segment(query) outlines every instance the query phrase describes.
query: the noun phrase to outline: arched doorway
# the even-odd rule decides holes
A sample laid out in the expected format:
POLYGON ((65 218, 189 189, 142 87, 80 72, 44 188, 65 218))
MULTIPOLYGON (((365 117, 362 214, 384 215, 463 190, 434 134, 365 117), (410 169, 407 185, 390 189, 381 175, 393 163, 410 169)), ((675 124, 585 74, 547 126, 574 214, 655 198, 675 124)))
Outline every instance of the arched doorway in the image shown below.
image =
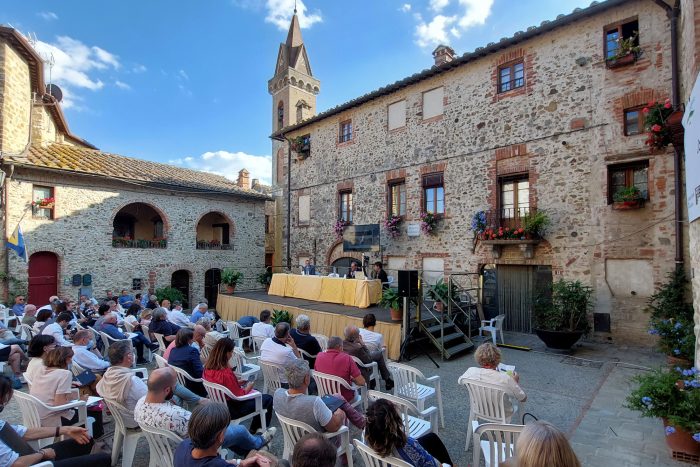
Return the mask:
POLYGON ((343 257, 334 261, 331 265, 331 272, 337 272, 341 277, 349 272, 351 262, 358 262, 361 266, 361 261, 354 258, 348 257, 343 257))
POLYGON ((205 298, 207 299, 209 308, 216 308, 218 293, 219 285, 221 282, 221 270, 217 268, 213 268, 205 271, 205 298))
POLYGON ((58 258, 56 254, 49 252, 38 252, 31 255, 29 259, 28 270, 28 293, 27 302, 34 304, 38 307, 49 303, 49 297, 58 293, 58 258))
POLYGON ((189 297, 190 279, 190 275, 189 271, 185 270, 177 270, 172 274, 171 279, 171 287, 179 290, 183 295, 184 299, 182 305, 184 309, 189 308, 189 297))
POLYGON ((112 246, 116 248, 167 248, 167 234, 164 217, 151 205, 145 203, 135 202, 127 205, 120 209, 113 219, 113 231, 112 246))

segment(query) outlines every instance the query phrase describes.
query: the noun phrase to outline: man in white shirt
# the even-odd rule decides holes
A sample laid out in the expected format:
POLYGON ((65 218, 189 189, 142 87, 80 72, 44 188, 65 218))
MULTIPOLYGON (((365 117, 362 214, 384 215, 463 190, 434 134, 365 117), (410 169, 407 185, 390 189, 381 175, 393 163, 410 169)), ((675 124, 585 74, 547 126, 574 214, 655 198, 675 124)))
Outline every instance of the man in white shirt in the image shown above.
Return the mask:
POLYGON ((49 304, 45 305, 41 307, 37 310, 37 315, 40 310, 55 310, 55 303, 59 302, 59 297, 57 296, 52 296, 50 297, 49 298, 49 304))
POLYGON ((43 335, 51 335, 54 337, 56 345, 61 346, 72 346, 71 342, 65 339, 64 334, 64 330, 68 327, 70 322, 73 317, 70 313, 64 312, 59 314, 55 322, 52 323, 45 326, 41 333, 43 335))
POLYGON ((385 346, 384 343, 384 338, 382 334, 374 331, 376 324, 376 318, 374 314, 368 313, 363 318, 363 328, 359 330, 361 338, 365 345, 371 353, 377 351, 382 351, 385 346))
MULTIPOLYGON (((302 357, 294 340, 290 334, 290 324, 285 322, 279 322, 275 328, 274 333, 274 337, 266 339, 263 343, 260 350, 260 360, 284 366, 293 361, 302 357)), ((282 372, 279 377, 282 383, 287 383, 286 376, 282 372)))
POLYGON ((183 327, 187 327, 190 322, 189 318, 184 313, 181 305, 179 302, 175 302, 175 305, 173 309, 167 313, 168 321, 178 326, 183 327))
POLYGON ((92 334, 89 330, 82 329, 75 333, 73 340, 73 349, 74 355, 72 361, 83 368, 91 370, 94 372, 102 372, 108 368, 111 365, 93 351, 96 347, 94 342, 91 339, 92 334))
POLYGON ((118 341, 110 345, 108 355, 111 365, 104 374, 97 386, 97 392, 104 398, 118 403, 131 412, 121 413, 126 427, 137 429, 138 425, 134 419, 134 411, 138 400, 147 395, 147 386, 131 369, 135 357, 128 342, 118 341))
POLYGON ((271 322, 271 312, 268 310, 263 310, 260 314, 260 322, 253 324, 251 331, 251 336, 256 337, 273 338, 275 329, 271 322))

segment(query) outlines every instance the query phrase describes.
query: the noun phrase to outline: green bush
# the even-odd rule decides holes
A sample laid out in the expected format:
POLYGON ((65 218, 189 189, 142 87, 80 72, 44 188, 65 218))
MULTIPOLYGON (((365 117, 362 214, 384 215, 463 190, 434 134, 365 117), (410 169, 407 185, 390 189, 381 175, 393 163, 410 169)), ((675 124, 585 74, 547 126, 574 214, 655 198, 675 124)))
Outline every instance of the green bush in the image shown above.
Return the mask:
POLYGON ((269 286, 271 283, 272 276, 273 274, 271 268, 268 267, 262 272, 257 276, 257 282, 264 286, 269 286))
POLYGON ((221 275, 221 283, 228 286, 234 286, 244 278, 242 273, 231 268, 226 268, 228 269, 224 269, 221 275))
POLYGON ((279 322, 286 322, 292 325, 293 316, 291 313, 285 310, 277 309, 273 309, 273 313, 271 318, 272 324, 276 326, 279 322))
POLYGON ((587 333, 590 328, 587 315, 592 306, 592 287, 585 286, 579 281, 567 281, 562 279, 552 284, 551 295, 547 293, 540 296, 535 300, 534 309, 534 318, 537 329, 556 331, 583 331, 587 333))
POLYGON ((163 288, 156 289, 155 294, 159 303, 160 303, 165 299, 169 300, 172 304, 175 301, 179 301, 183 304, 185 298, 182 292, 176 288, 170 287, 165 287, 163 288))
POLYGON ((550 222, 548 215, 543 211, 531 211, 521 219, 523 230, 533 238, 541 238, 550 222))
POLYGON ((398 310, 402 308, 401 302, 402 300, 398 293, 398 289, 389 287, 383 290, 382 296, 378 304, 380 306, 387 308, 398 310))
POLYGON ((688 282, 683 270, 676 270, 668 274, 668 282, 661 287, 649 300, 647 310, 650 314, 649 334, 659 336, 658 347, 660 351, 668 355, 693 361, 695 351, 695 342, 693 314, 692 304, 686 299, 688 282))

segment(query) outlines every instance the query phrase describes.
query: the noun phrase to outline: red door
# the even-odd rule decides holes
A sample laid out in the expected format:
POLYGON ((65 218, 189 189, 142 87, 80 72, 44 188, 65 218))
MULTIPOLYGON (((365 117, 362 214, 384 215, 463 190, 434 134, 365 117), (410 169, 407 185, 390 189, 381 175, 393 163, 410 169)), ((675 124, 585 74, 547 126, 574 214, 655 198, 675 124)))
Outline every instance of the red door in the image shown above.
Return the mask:
POLYGON ((53 295, 57 295, 58 263, 58 259, 55 254, 48 252, 37 252, 30 256, 28 268, 28 303, 34 304, 39 307, 49 303, 49 297, 53 295))

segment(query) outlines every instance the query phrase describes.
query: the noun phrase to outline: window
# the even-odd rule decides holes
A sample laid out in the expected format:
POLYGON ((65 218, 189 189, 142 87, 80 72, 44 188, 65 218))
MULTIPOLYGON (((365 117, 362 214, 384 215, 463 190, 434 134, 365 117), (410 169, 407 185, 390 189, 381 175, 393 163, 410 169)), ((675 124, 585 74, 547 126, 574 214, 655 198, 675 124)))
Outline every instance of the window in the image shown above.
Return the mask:
POLYGON ((499 68, 499 93, 506 92, 524 86, 524 62, 520 61, 515 63, 504 65, 499 68))
POLYGON ((619 191, 633 186, 638 188, 643 199, 649 200, 648 185, 648 161, 633 162, 635 163, 608 166, 608 204, 612 204, 614 200, 614 195, 619 191))
POLYGON ((406 123, 406 100, 401 100, 401 101, 393 103, 388 106, 388 129, 391 130, 399 128, 405 127, 406 123))
POLYGON ((54 219, 54 207, 55 203, 54 196, 54 187, 40 186, 35 185, 32 192, 33 210, 33 217, 40 219, 54 219))
POLYGON ((628 22, 612 26, 606 29, 605 34, 605 55, 606 59, 613 59, 627 54, 626 49, 630 47, 639 47, 638 26, 638 20, 628 22))
POLYGON ((405 181, 401 181, 394 181, 389 184, 389 214, 392 216, 406 216, 406 188, 405 181))
POLYGON ((300 104, 298 104, 296 110, 296 122, 298 123, 302 121, 303 119, 303 106, 300 104))
POLYGON ((164 226, 163 221, 159 218, 161 217, 157 217, 152 219, 153 225, 153 235, 154 239, 157 238, 163 238, 164 236, 164 226))
POLYGON ((271 216, 269 215, 265 215, 265 221, 264 232, 267 234, 272 233, 271 220, 271 216))
POLYGON ((353 195, 351 191, 340 191, 339 194, 339 206, 340 220, 350 223, 352 223, 353 219, 353 195))
MULTIPOLYGON (((529 201, 529 181, 527 176, 516 178, 505 178, 500 180, 500 212, 502 220, 514 219, 513 220, 519 219, 528 214, 530 210, 529 201)), ((505 226, 511 226, 506 221, 505 226)))
POLYGON ((444 88, 440 87, 423 93, 423 118, 424 120, 441 115, 443 114, 444 100, 444 88))
POLYGON ((626 109, 624 112, 624 134, 628 136, 640 134, 644 132, 644 115, 642 111, 642 107, 631 109, 626 109))
POLYGON ((310 195, 300 195, 298 198, 298 221, 299 225, 308 225, 310 221, 310 195))
POLYGON ((445 201, 444 192, 444 182, 442 173, 434 173, 432 174, 428 174, 423 177, 423 198, 424 202, 423 207, 423 211, 435 214, 444 214, 445 210, 444 201, 445 201))
POLYGON ((278 130, 283 128, 284 124, 284 105, 282 101, 280 101, 278 105, 277 112, 277 128, 278 130))
POLYGON ((347 120, 340 123, 339 128, 339 143, 348 142, 352 140, 352 120, 347 120))

